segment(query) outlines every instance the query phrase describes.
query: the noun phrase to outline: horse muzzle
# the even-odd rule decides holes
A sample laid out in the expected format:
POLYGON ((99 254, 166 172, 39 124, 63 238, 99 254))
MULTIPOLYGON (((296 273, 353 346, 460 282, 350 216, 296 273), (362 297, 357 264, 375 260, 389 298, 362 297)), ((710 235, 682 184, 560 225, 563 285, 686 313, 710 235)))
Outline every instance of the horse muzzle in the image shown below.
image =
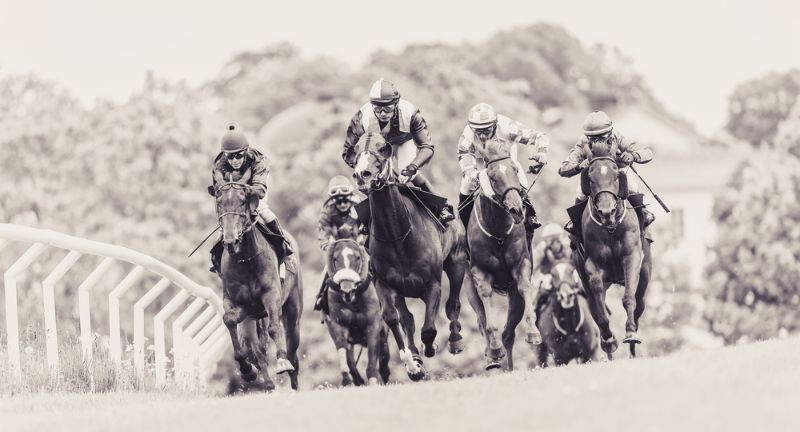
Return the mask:
POLYGON ((340 282, 340 287, 341 295, 342 299, 346 304, 351 305, 355 303, 357 296, 357 287, 355 282, 351 281, 346 281, 344 280, 340 282))

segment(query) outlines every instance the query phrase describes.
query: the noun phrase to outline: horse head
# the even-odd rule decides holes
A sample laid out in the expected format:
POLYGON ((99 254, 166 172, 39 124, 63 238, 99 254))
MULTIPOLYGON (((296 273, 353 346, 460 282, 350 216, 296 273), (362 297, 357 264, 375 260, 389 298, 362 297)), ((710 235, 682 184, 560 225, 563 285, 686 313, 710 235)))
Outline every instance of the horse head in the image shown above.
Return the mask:
POLYGON ((333 243, 329 253, 328 270, 329 274, 334 285, 334 290, 339 292, 344 302, 348 304, 353 304, 360 289, 366 287, 369 282, 369 257, 365 249, 355 241, 351 239, 340 239, 333 243))
POLYGON ((515 223, 521 223, 524 217, 522 187, 518 175, 519 166, 511 159, 510 150, 512 144, 503 139, 495 138, 486 142, 485 153, 487 160, 485 171, 485 178, 480 179, 485 195, 494 200, 510 214, 515 223))
POLYGON ((230 253, 235 254, 239 252, 244 234, 253 227, 251 212, 258 206, 252 203, 253 199, 248 194, 248 186, 244 183, 233 181, 221 182, 215 191, 216 208, 219 226, 221 227, 223 243, 230 253))
POLYGON ((606 146, 593 146, 593 157, 587 169, 589 182, 591 211, 598 215, 599 223, 609 231, 614 231, 619 222, 618 217, 624 205, 620 196, 619 169, 615 159, 606 146))
POLYGON ((368 194, 372 191, 382 188, 389 181, 392 174, 389 162, 392 156, 393 150, 391 145, 386 142, 383 136, 377 133, 365 133, 359 140, 355 147, 362 149, 356 160, 353 176, 357 184, 360 191, 368 194))
POLYGON ((570 309, 576 305, 577 296, 582 291, 580 279, 576 270, 573 265, 567 262, 560 262, 553 267, 550 274, 553 287, 555 288, 556 297, 558 301, 563 309, 570 309))

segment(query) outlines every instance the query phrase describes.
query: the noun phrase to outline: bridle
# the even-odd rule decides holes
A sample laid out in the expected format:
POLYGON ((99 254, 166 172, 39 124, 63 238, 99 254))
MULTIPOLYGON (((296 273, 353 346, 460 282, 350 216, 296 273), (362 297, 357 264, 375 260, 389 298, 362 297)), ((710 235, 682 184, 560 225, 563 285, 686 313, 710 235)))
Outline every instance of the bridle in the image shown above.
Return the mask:
MULTIPOLYGON (((508 237, 516 224, 513 219, 509 210, 505 203, 505 199, 508 194, 513 191, 517 191, 523 197, 522 188, 513 186, 509 187, 500 195, 496 192, 488 179, 488 174, 486 174, 487 180, 487 186, 491 189, 492 195, 485 193, 480 193, 476 202, 477 209, 476 214, 476 220, 481 231, 487 236, 495 240, 502 245, 508 237), (480 218, 480 204, 483 198, 487 199, 502 209, 506 214, 510 222, 509 227, 502 237, 491 233, 486 228, 480 218)), ((511 159, 510 155, 498 158, 486 162, 486 167, 483 172, 491 165, 498 162, 511 159)))
MULTIPOLYGON (((227 211, 220 213, 218 209, 218 226, 223 230, 223 216, 232 215, 242 218, 244 228, 237 234, 236 239, 237 241, 241 241, 246 233, 253 231, 254 223, 252 216, 252 212, 250 209, 250 202, 246 196, 244 204, 244 211, 227 211)), ((218 187, 215 192, 215 198, 219 198, 223 192, 231 190, 245 190, 248 186, 247 184, 233 181, 231 182, 225 183, 218 187)), ((241 263, 250 261, 262 253, 263 253, 264 249, 259 249, 254 255, 247 258, 237 260, 238 263, 241 263)))
MULTIPOLYGON (((365 291, 369 286, 372 281, 372 274, 369 270, 368 263, 364 258, 368 259, 368 255, 364 253, 362 246, 352 239, 337 239, 331 246, 331 250, 328 267, 329 285, 335 292, 342 293, 340 282, 335 282, 335 276, 341 269, 334 268, 335 256, 338 251, 337 246, 346 243, 353 244, 353 248, 361 255, 362 259, 361 263, 362 267, 358 272, 360 281, 355 283, 356 287, 354 294, 356 296, 365 291), (367 266, 366 276, 362 277, 360 276, 364 269, 363 266, 367 266)), ((354 271, 348 268, 347 270, 354 271)))
MULTIPOLYGON (((623 202, 618 193, 608 188, 604 188, 597 191, 589 196, 589 212, 591 220, 611 233, 615 232, 616 229, 620 222, 625 218, 627 211, 627 206, 623 205, 623 202), (607 227, 603 225, 595 215, 596 208, 595 204, 597 196, 602 193, 610 193, 613 197, 616 203, 615 208, 615 213, 620 215, 618 219, 614 223, 612 227, 607 227), (622 208, 622 212, 619 212, 620 205, 622 208)), ((592 158, 587 169, 588 170, 596 161, 606 160, 611 161, 616 167, 616 160, 609 156, 600 156, 592 158)))

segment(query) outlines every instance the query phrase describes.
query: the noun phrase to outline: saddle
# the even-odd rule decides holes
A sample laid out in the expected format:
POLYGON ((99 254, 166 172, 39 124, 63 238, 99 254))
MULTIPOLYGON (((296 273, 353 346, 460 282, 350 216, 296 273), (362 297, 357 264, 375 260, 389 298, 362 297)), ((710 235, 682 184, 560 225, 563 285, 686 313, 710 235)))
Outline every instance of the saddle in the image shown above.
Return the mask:
MULTIPOLYGON (((290 269, 290 262, 285 259, 289 252, 289 243, 283 235, 270 231, 268 227, 259 221, 253 223, 256 228, 256 231, 266 239, 268 244, 272 247, 276 254, 279 263, 284 263, 288 272, 290 269)), ((215 242, 210 251, 213 271, 218 273, 221 268, 221 261, 223 250, 222 238, 215 242)))
MULTIPOLYGON (((415 187, 411 187, 407 185, 398 185, 398 189, 401 194, 411 199, 419 205, 428 210, 427 216, 437 222, 437 226, 442 232, 446 230, 447 225, 440 220, 438 216, 447 203, 447 199, 438 195, 423 190, 415 187)), ((354 205, 360 222, 367 227, 371 222, 371 218, 369 202, 369 197, 354 205)))

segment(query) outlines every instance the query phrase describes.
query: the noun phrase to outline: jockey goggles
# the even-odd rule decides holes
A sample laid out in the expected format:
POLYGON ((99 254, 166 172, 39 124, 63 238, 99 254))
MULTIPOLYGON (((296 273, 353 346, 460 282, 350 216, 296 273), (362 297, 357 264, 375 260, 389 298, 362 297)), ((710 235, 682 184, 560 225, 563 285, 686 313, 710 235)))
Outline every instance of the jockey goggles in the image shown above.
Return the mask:
POLYGON ((372 107, 374 113, 377 114, 389 114, 394 112, 396 108, 396 104, 384 105, 377 105, 373 104, 372 107))
POLYGON ((232 153, 228 153, 224 156, 229 160, 235 160, 244 158, 245 154, 244 150, 239 152, 232 153))
POLYGON ((473 127, 472 129, 475 134, 482 135, 492 135, 496 126, 492 125, 487 127, 481 128, 475 128, 473 127))
POLYGON ((330 189, 329 189, 328 193, 330 197, 343 196, 349 195, 351 194, 353 190, 351 186, 347 185, 343 185, 339 186, 336 186, 330 189))

